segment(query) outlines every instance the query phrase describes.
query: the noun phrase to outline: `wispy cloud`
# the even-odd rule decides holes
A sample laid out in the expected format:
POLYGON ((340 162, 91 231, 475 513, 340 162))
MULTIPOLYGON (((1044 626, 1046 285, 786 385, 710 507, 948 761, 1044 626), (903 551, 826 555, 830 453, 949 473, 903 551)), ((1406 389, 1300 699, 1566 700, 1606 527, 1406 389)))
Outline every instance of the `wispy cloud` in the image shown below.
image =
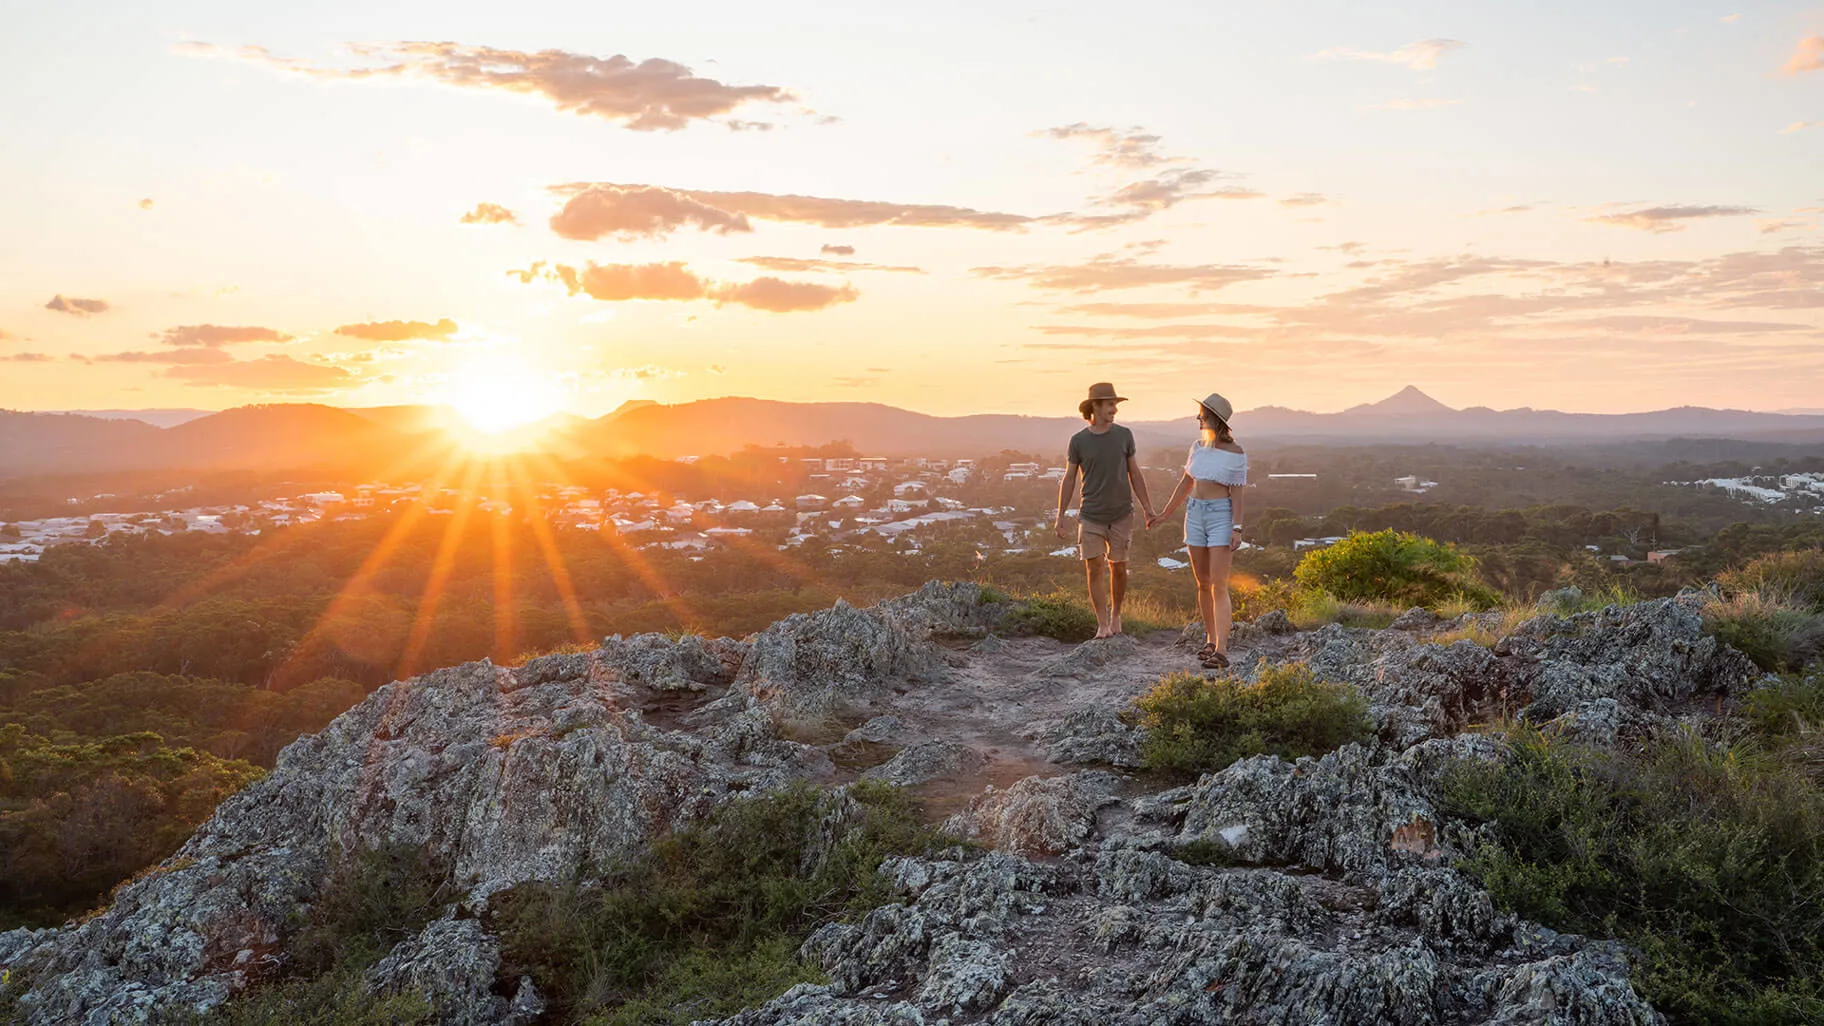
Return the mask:
POLYGON ((194 346, 217 347, 228 344, 260 342, 289 342, 294 337, 266 327, 250 326, 221 326, 210 324, 174 326, 154 336, 164 344, 172 346, 194 346))
POLYGON ((658 186, 605 183, 573 183, 551 187, 552 192, 569 197, 562 209, 550 219, 553 231, 566 239, 593 240, 604 236, 657 238, 687 225, 720 233, 752 231, 750 220, 814 224, 829 228, 851 228, 884 225, 915 227, 957 227, 988 230, 1018 230, 1033 222, 1034 218, 952 206, 857 200, 780 194, 672 189, 658 186))
POLYGON ((165 371, 165 376, 199 386, 240 388, 254 391, 296 393, 313 393, 331 391, 358 383, 359 379, 347 369, 333 365, 301 361, 285 355, 268 355, 258 359, 187 366, 174 366, 165 371))
POLYGON ((1322 193, 1299 193, 1291 196, 1284 197, 1278 200, 1279 205, 1287 207, 1302 207, 1323 205, 1333 201, 1322 193))
POLYGON ((1813 35, 1800 40, 1790 58, 1780 69, 1782 73, 1790 75, 1813 71, 1824 70, 1824 35, 1813 35))
POLYGON ((1683 231, 1689 220, 1752 215, 1760 212, 1758 208, 1739 206, 1709 205, 1663 205, 1596 215, 1583 219, 1591 222, 1631 228, 1656 233, 1683 231))
POLYGON ((1772 234, 1809 228, 1811 226, 1804 222, 1787 220, 1769 219, 1769 220, 1756 220, 1757 231, 1762 234, 1772 234))
POLYGON ((192 347, 158 351, 130 351, 95 355, 92 359, 99 362, 144 363, 172 365, 192 365, 215 364, 231 362, 233 358, 226 350, 210 347, 192 347))
POLYGON ((1409 44, 1389 52, 1367 51, 1349 47, 1338 47, 1325 50, 1313 55, 1313 59, 1341 59, 1374 61, 1397 64, 1416 70, 1435 70, 1439 57, 1465 47, 1466 43, 1453 39, 1435 38, 1409 44))
POLYGON ((1137 126, 1124 130, 1107 127, 1092 126, 1085 122, 1078 122, 1073 124, 1045 129, 1033 134, 1061 140, 1081 139, 1095 143, 1096 151, 1091 163, 1102 165, 1133 169, 1143 169, 1163 164, 1181 161, 1185 158, 1169 157, 1160 152, 1161 136, 1146 132, 1137 126))
POLYGON ((787 88, 769 85, 735 86, 695 75, 686 65, 656 57, 636 62, 622 54, 604 58, 554 49, 529 52, 444 42, 404 42, 347 45, 350 51, 367 65, 345 68, 318 66, 298 59, 278 57, 261 46, 223 47, 204 42, 178 43, 177 52, 199 56, 226 57, 261 64, 290 73, 338 80, 422 79, 462 88, 493 90, 537 96, 562 111, 616 121, 633 130, 678 130, 695 121, 723 117, 749 103, 785 103, 796 99, 787 88))
POLYGON ((825 255, 844 256, 852 256, 855 252, 855 247, 848 245, 825 244, 821 247, 820 252, 825 255))
POLYGON ((1277 272, 1270 268, 1230 265, 1175 265, 1145 264, 1133 259, 1104 254, 1081 264, 1006 266, 986 266, 971 268, 971 274, 990 279, 1023 281, 1035 288, 1064 291, 1087 292, 1133 288, 1157 285, 1181 285, 1194 292, 1217 289, 1241 282, 1258 280, 1274 276, 1277 272))
POLYGON ((458 331, 458 325, 453 319, 443 318, 436 322, 397 321, 369 322, 343 325, 335 328, 335 334, 369 341, 386 342, 413 340, 447 340, 458 331))
POLYGON ((1461 99, 1426 98, 1397 98, 1379 103, 1366 105, 1366 109, 1395 110, 1424 110, 1463 104, 1461 99))
POLYGON ((81 317, 89 316, 107 311, 111 307, 105 300, 89 298, 65 297, 58 293, 44 305, 45 309, 81 317))
POLYGON ((479 202, 476 207, 460 216, 460 224, 519 224, 517 218, 513 211, 501 205, 488 202, 479 202))
POLYGON ((1790 123, 1780 130, 1779 134, 1793 134, 1811 128, 1824 126, 1824 120, 1817 120, 1815 121, 1798 121, 1790 123))
POLYGON ((22 352, 0 356, 0 362, 39 363, 53 361, 53 357, 47 354, 34 352, 22 352))
POLYGON ((819 271, 842 272, 863 271, 925 274, 924 269, 914 266, 884 265, 865 262, 770 256, 738 257, 736 262, 748 264, 767 270, 790 272, 814 272, 819 271))

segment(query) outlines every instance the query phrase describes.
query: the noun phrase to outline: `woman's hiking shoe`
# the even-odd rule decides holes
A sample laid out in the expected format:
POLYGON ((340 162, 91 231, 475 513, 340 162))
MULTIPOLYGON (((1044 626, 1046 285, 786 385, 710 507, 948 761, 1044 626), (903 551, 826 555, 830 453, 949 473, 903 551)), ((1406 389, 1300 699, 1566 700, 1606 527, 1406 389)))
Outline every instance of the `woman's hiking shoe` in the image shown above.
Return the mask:
POLYGON ((1219 651, 1212 650, 1210 654, 1201 659, 1201 666, 1206 669, 1226 669, 1230 667, 1230 662, 1226 654, 1219 651))
POLYGON ((1200 661, 1206 659, 1218 650, 1213 642, 1206 641, 1195 653, 1195 658, 1200 661))

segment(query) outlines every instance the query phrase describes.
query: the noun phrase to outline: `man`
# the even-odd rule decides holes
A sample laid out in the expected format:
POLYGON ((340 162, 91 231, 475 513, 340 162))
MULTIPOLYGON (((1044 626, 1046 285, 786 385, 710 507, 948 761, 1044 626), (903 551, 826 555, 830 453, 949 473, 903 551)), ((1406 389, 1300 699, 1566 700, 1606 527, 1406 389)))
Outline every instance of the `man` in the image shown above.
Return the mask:
POLYGON ((1065 521, 1081 473, 1083 484, 1077 539, 1080 557, 1085 563, 1089 597, 1097 619, 1096 639, 1122 634, 1121 614, 1126 586, 1128 550, 1136 520, 1132 499, 1135 495, 1149 520, 1153 513, 1142 469, 1136 458, 1132 432, 1114 423, 1118 403, 1124 401, 1109 382, 1092 384, 1078 411, 1089 424, 1070 439, 1067 460, 1068 468, 1060 487, 1055 531, 1062 540, 1070 541, 1065 521))

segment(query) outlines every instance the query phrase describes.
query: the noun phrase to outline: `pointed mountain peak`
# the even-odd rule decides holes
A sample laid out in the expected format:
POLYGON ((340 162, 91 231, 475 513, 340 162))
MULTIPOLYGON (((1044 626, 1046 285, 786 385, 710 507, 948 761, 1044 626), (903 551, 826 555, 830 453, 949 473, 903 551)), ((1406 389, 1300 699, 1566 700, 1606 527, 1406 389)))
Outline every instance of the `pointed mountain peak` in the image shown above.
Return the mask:
POLYGON ((1431 397, 1416 387, 1409 385, 1397 393, 1378 402, 1356 406, 1344 412, 1359 413, 1413 415, 1456 412, 1449 407, 1431 397))

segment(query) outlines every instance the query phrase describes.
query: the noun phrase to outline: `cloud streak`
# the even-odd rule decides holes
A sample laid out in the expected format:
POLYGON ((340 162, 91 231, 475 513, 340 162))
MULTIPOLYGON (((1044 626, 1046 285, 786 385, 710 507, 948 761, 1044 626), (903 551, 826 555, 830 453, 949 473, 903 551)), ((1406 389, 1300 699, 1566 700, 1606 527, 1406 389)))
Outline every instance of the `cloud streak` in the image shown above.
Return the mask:
POLYGON ((335 329, 335 334, 369 341, 390 342, 413 340, 449 340, 458 330, 457 322, 444 317, 437 322, 403 321, 372 322, 342 325, 335 329))
POLYGON ((673 189, 659 186, 606 183, 571 183, 552 187, 552 192, 569 197, 562 209, 550 219, 553 231, 566 239, 593 240, 606 236, 656 238, 688 225, 720 233, 751 231, 749 220, 807 224, 839 229, 878 226, 965 228, 998 231, 1019 231, 1036 219, 1021 215, 982 211, 956 206, 845 199, 786 194, 673 189))
POLYGON ((1371 61, 1397 64, 1415 70, 1435 70, 1439 58, 1467 46, 1463 41, 1443 38, 1435 38, 1408 44, 1396 50, 1385 52, 1367 51, 1349 47, 1335 47, 1312 55, 1312 59, 1338 59, 1371 61))
POLYGON ((1133 259, 1104 254, 1080 264, 972 267, 971 273, 988 279, 1022 281, 1034 288, 1081 293, 1162 285, 1180 285, 1194 292, 1218 289, 1241 282, 1259 280, 1274 276, 1277 272, 1269 268, 1229 265, 1174 265, 1146 264, 1133 259))
POLYGON ((560 111, 610 120, 636 131, 678 130, 695 121, 722 117, 752 103, 787 103, 797 99, 787 88, 769 85, 735 86, 695 75, 686 65, 656 57, 636 62, 622 54, 603 58, 561 50, 519 51, 454 43, 406 41, 382 44, 348 44, 348 49, 368 66, 343 68, 317 66, 297 59, 279 57, 260 46, 223 47, 203 42, 179 43, 177 52, 196 56, 227 57, 319 79, 366 81, 392 79, 426 80, 459 88, 498 91, 537 97, 560 111))
POLYGON ((165 345, 181 347, 190 346, 217 347, 224 345, 260 342, 289 342, 294 337, 269 328, 253 326, 221 326, 209 324, 177 326, 152 336, 165 345))
POLYGON ((1163 137, 1145 132, 1137 126, 1126 130, 1092 126, 1085 122, 1046 129, 1033 134, 1060 140, 1084 139, 1093 142, 1097 147, 1091 163, 1127 169, 1147 169, 1158 165, 1180 161, 1185 158, 1169 157, 1160 152, 1159 147, 1163 137))
POLYGON ((44 309, 80 317, 85 317, 104 312, 111 308, 105 300, 89 298, 65 297, 58 293, 44 305, 44 309))
POLYGON ((570 295, 582 294, 606 302, 645 300, 686 302, 707 301, 720 305, 733 304, 775 313, 816 311, 857 299, 860 293, 849 285, 833 286, 809 282, 792 282, 769 276, 742 283, 717 283, 699 276, 680 261, 658 263, 597 265, 591 262, 580 269, 560 263, 544 276, 562 283, 570 295))
POLYGON ((268 355, 257 359, 171 367, 164 376, 202 387, 226 387, 269 392, 311 393, 331 391, 358 383, 358 378, 346 369, 332 365, 300 361, 285 355, 268 355))
POLYGON ((1688 221, 1708 218, 1744 216, 1761 212, 1756 207, 1713 205, 1662 205, 1587 217, 1586 221, 1623 227, 1655 233, 1683 231, 1688 221))
POLYGON ((748 264, 767 270, 790 272, 843 272, 864 271, 926 274, 923 269, 915 266, 887 265, 853 261, 767 256, 737 258, 736 262, 748 264))

